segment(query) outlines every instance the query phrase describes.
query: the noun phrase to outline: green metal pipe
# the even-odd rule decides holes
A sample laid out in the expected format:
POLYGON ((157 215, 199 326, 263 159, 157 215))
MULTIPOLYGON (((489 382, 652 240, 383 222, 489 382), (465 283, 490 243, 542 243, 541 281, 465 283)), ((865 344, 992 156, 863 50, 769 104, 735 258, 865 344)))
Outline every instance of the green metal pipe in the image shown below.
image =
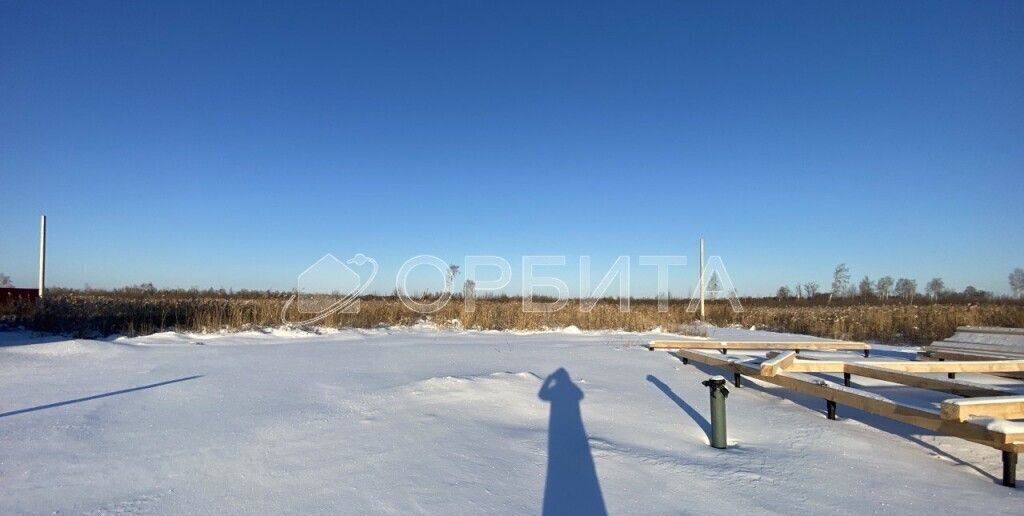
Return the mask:
POLYGON ((723 449, 727 448, 726 405, 726 401, 729 391, 726 386, 726 379, 721 376, 715 376, 703 382, 702 385, 708 386, 710 394, 711 416, 711 446, 718 449, 723 449))

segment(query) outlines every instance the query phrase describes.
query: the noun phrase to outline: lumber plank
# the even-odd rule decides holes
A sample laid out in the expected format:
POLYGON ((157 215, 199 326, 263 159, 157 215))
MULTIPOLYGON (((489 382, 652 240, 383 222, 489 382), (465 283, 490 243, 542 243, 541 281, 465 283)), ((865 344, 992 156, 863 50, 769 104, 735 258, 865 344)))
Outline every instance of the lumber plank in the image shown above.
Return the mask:
POLYGON ((950 393, 958 396, 973 397, 1013 395, 1015 391, 994 386, 990 386, 961 380, 927 377, 886 367, 880 367, 869 362, 846 363, 845 373, 900 384, 911 387, 950 393))
POLYGON ((940 415, 944 419, 962 422, 972 417, 978 416, 1005 419, 1017 419, 1024 418, 1024 396, 999 396, 995 397, 984 397, 969 399, 954 399, 941 402, 940 415))
POLYGON ((870 345, 865 343, 838 341, 678 341, 656 340, 650 342, 648 348, 653 349, 710 349, 719 350, 724 349, 747 350, 775 350, 779 351, 798 350, 870 350, 870 345))
POLYGON ((908 362, 858 361, 844 362, 819 360, 811 358, 800 360, 786 369, 790 372, 830 373, 846 373, 919 388, 944 392, 966 397, 1014 395, 1014 391, 999 387, 952 379, 928 377, 913 373, 901 371, 899 367, 908 362))
POLYGON ((987 360, 981 361, 975 360, 973 361, 912 361, 856 362, 905 372, 922 373, 941 373, 945 372, 964 373, 989 373, 1024 372, 1024 360, 987 360))
MULTIPOLYGON (((935 360, 956 360, 971 361, 1008 359, 1007 357, 998 355, 966 353, 951 351, 951 352, 930 350, 922 352, 919 356, 929 358, 935 360)), ((1016 372, 1018 373, 990 373, 994 375, 1018 379, 1024 379, 1024 373, 1016 372)))
POLYGON ((787 369, 788 372, 801 373, 840 373, 845 372, 847 362, 841 361, 800 359, 795 361, 787 369))
POLYGON ((765 361, 760 364, 760 371, 763 376, 773 376, 785 370, 795 361, 797 355, 796 355, 795 351, 789 351, 777 355, 765 361))
POLYGON ((680 349, 674 353, 677 358, 682 358, 691 359, 697 362, 721 368, 731 369, 734 364, 752 361, 752 359, 748 357, 743 358, 731 357, 720 355, 714 355, 700 351, 685 349, 680 349))

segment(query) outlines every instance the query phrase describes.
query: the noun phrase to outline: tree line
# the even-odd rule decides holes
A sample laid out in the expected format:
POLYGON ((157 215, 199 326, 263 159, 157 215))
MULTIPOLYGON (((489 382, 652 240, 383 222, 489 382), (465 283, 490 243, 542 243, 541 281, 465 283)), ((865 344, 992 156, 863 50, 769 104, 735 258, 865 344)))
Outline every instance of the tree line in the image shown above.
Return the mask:
MULTIPOLYGON (((894 299, 903 300, 911 304, 918 295, 918 282, 913 279, 901 277, 897 279, 887 275, 873 281, 867 274, 855 286, 851 281, 850 271, 846 263, 840 263, 834 269, 831 287, 827 294, 829 303, 835 298, 848 298, 877 299, 883 301, 894 299)), ((933 301, 945 298, 958 298, 972 300, 981 300, 995 297, 993 293, 970 286, 965 287, 963 291, 959 292, 947 288, 942 277, 934 277, 924 285, 924 295, 933 301)), ((791 290, 789 286, 780 286, 775 297, 780 300, 791 299, 812 299, 826 295, 817 282, 812 281, 804 283, 797 283, 791 290)), ((1008 276, 1012 296, 1019 298, 1024 297, 1024 269, 1016 268, 1008 276)))

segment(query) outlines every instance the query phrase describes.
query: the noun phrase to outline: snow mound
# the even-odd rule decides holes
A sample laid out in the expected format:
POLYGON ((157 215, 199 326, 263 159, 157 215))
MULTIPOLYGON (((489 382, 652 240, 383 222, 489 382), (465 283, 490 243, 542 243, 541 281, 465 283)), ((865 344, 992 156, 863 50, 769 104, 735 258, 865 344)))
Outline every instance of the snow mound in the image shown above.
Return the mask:
POLYGON ((538 401, 537 393, 542 379, 532 372, 497 372, 483 375, 434 377, 407 385, 396 395, 415 404, 418 411, 425 411, 451 421, 475 421, 504 427, 511 421, 522 423, 526 421, 539 426, 546 416, 546 407, 538 401))
POLYGON ((412 394, 419 395, 430 393, 463 395, 470 397, 487 392, 486 397, 490 397, 492 391, 509 388, 515 386, 520 387, 525 386, 534 390, 542 379, 532 372, 496 372, 482 375, 432 377, 409 385, 412 394))
POLYGON ((119 344, 154 347, 167 346, 223 345, 232 345, 285 344, 307 339, 328 339, 332 341, 340 341, 361 339, 374 333, 349 329, 318 327, 308 329, 289 327, 274 327, 254 330, 238 331, 222 331, 215 333, 192 333, 164 332, 138 337, 118 337, 112 340, 119 344))
POLYGON ((117 337, 111 340, 113 343, 137 346, 177 346, 202 344, 203 335, 197 334, 189 334, 173 332, 161 332, 141 337, 117 337))
POLYGON ((109 347, 104 343, 94 341, 82 340, 71 340, 66 341, 47 343, 37 343, 25 345, 12 346, 5 349, 9 352, 21 355, 25 355, 45 357, 71 357, 100 352, 109 347))

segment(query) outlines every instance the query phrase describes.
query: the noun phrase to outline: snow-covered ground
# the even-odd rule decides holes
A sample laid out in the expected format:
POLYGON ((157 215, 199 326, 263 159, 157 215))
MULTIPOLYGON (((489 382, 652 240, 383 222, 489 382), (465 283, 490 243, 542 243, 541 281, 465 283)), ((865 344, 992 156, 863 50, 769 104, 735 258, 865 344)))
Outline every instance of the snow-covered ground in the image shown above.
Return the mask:
MULTIPOLYGON (((349 330, 313 334, 283 330, 216 335, 165 334, 109 341, 73 340, 0 332, 0 514, 84 513, 223 514, 264 513, 367 514, 538 514, 607 513, 612 514, 796 514, 937 513, 1022 514, 1022 491, 998 486, 999 454, 995 450, 841 408, 839 422, 825 419, 823 402, 750 381, 727 399, 731 449, 719 451, 707 446, 708 392, 699 384, 713 372, 640 347, 659 334, 560 332, 536 333, 460 332, 415 328, 365 331, 349 330)), ((715 330, 717 339, 765 338, 762 332, 715 330)), ((915 391, 920 402, 938 401, 947 395, 915 391)), ((879 354, 912 356, 890 348, 879 354)))

